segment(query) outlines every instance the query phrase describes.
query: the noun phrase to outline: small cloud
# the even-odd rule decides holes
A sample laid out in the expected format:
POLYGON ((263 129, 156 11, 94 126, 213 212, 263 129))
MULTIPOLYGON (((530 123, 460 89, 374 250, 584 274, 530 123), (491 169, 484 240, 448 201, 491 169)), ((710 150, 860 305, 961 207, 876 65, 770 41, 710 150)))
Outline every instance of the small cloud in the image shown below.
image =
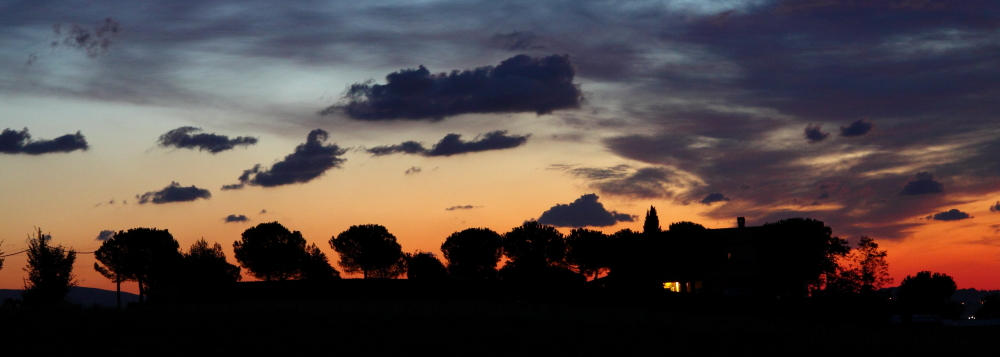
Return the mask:
POLYGON ((463 210, 467 210, 476 208, 482 206, 463 205, 465 206, 459 205, 457 206, 453 206, 445 209, 446 211, 463 210))
POLYGON ((583 227, 588 226, 601 227, 610 226, 620 222, 632 222, 637 218, 635 216, 614 211, 608 211, 604 207, 598 200, 599 197, 595 194, 586 194, 569 204, 558 204, 543 213, 538 219, 538 223, 562 227, 583 227))
POLYGON ((231 214, 224 218, 223 219, 225 223, 239 223, 248 222, 249 220, 248 216, 243 215, 239 215, 231 214))
POLYGON ((407 175, 420 173, 423 170, 419 167, 415 167, 415 166, 406 170, 405 173, 407 175))
POLYGON ((930 215, 924 218, 929 219, 943 221, 953 221, 974 218, 967 213, 960 211, 956 209, 950 209, 952 210, 937 213, 933 215, 930 215))
POLYGON ((721 193, 712 193, 707 195, 704 199, 699 202, 707 205, 718 202, 730 201, 730 198, 726 197, 721 193))
POLYGON ((52 153, 65 153, 77 150, 87 150, 89 146, 84 137, 79 131, 75 134, 69 134, 61 136, 51 140, 40 140, 32 141, 27 127, 20 131, 12 130, 8 128, 0 132, 0 153, 7 154, 19 154, 38 155, 52 153))
POLYGON ((899 196, 910 195, 917 195, 928 194, 943 193, 943 185, 940 183, 933 180, 933 174, 926 172, 918 172, 912 180, 906 183, 903 189, 898 194, 899 196))
POLYGON ((990 212, 1000 212, 1000 201, 997 202, 997 203, 989 207, 990 212))
POLYGON ((102 230, 95 239, 95 240, 100 241, 106 241, 114 236, 115 232, 116 231, 108 230, 102 230))
POLYGON ((546 47, 537 44, 538 37, 532 32, 528 31, 523 32, 519 31, 515 31, 508 34, 500 33, 495 33, 490 40, 491 44, 496 47, 509 51, 518 51, 538 49, 542 49, 546 47))
POLYGON ((283 160, 274 164, 269 168, 264 168, 259 164, 250 169, 244 171, 238 179, 239 183, 222 186, 222 190, 242 189, 246 185, 269 187, 308 182, 323 175, 327 170, 340 167, 346 159, 339 157, 348 151, 334 144, 324 145, 329 133, 321 129, 315 129, 308 134, 306 143, 298 145, 292 154, 287 155, 283 160))
POLYGON ((555 55, 539 58, 534 58, 521 54, 503 61, 497 66, 486 66, 470 70, 433 74, 422 65, 415 69, 407 69, 388 74, 384 85, 367 82, 351 84, 345 96, 346 103, 332 106, 321 111, 321 115, 343 112, 353 119, 362 120, 390 120, 399 119, 436 121, 448 116, 471 113, 505 113, 534 112, 541 115, 560 109, 578 108, 584 97, 579 86, 573 83, 575 71, 568 55, 555 55))
POLYGON ((375 147, 365 150, 374 156, 380 156, 398 153, 411 154, 417 154, 428 157, 452 155, 513 148, 523 145, 531 135, 507 135, 507 131, 499 130, 477 136, 471 141, 463 141, 460 134, 448 134, 430 149, 426 149, 421 143, 413 141, 407 141, 397 145, 375 147))
POLYGON ((211 194, 209 190, 195 187, 196 186, 182 187, 178 182, 172 182, 170 185, 159 191, 152 191, 136 196, 140 204, 144 204, 150 202, 157 204, 176 202, 182 202, 193 201, 199 199, 211 199, 211 194))
POLYGON ((809 124, 806 128, 804 132, 805 137, 809 140, 810 143, 814 143, 822 141, 829 136, 829 132, 823 132, 820 124, 815 125, 809 124))
POLYGON ((266 209, 262 209, 259 213, 260 214, 266 214, 268 211, 266 209))
POLYGON ((873 123, 869 122, 864 118, 858 120, 853 122, 849 125, 840 127, 841 132, 840 136, 845 137, 853 137, 860 136, 864 135, 868 133, 873 129, 874 125, 873 123))
POLYGON ((171 147, 191 149, 206 150, 213 154, 232 149, 237 146, 247 146, 257 144, 257 139, 253 137, 236 137, 231 139, 227 136, 214 134, 198 133, 202 129, 194 127, 186 126, 171 130, 159 137, 158 144, 163 147, 171 147))
MULTIPOLYGON (((106 18, 102 24, 91 29, 85 28, 75 24, 70 27, 65 36, 59 41, 52 41, 50 46, 55 47, 61 45, 72 48, 82 50, 86 53, 88 57, 96 57, 108 51, 112 43, 111 38, 119 33, 119 23, 110 18, 106 18)), ((62 26, 58 24, 53 26, 53 31, 56 36, 63 36, 62 26)))

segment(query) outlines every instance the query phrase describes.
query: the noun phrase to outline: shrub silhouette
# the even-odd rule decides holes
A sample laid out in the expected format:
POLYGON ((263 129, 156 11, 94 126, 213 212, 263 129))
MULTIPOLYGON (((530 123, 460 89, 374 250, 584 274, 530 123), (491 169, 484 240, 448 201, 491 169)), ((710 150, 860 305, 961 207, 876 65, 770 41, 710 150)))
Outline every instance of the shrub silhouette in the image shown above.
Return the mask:
POLYGON ((339 265, 348 273, 363 273, 364 278, 395 278, 405 273, 405 258, 400 245, 396 242, 396 238, 380 225, 368 224, 352 226, 336 236, 331 238, 329 242, 331 246, 340 256, 339 265))
POLYGON ((314 244, 309 244, 306 248, 306 254, 300 270, 300 278, 304 280, 319 281, 324 281, 336 279, 340 279, 340 273, 330 264, 326 255, 314 244))
POLYGON ((226 261, 226 256, 218 242, 209 247, 207 240, 203 238, 193 243, 188 252, 183 254, 183 259, 185 274, 184 284, 203 288, 234 283, 241 280, 240 267, 226 261))
POLYGON ((414 254, 407 254, 406 263, 407 268, 406 273, 407 279, 411 280, 430 281, 445 280, 448 276, 448 272, 444 265, 437 259, 433 253, 425 252, 418 252, 414 254))
POLYGON ((497 271, 496 266, 501 258, 503 239, 498 233, 486 228, 470 228, 450 235, 440 247, 448 264, 448 272, 455 277, 470 279, 491 279, 496 278, 497 271))

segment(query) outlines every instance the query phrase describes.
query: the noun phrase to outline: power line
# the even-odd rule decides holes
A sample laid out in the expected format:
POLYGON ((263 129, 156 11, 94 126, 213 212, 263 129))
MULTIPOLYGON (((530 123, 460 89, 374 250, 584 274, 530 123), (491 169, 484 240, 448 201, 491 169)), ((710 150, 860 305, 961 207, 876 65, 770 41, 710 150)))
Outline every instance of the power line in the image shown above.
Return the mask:
MULTIPOLYGON (((0 258, 3 258, 20 254, 25 253, 29 250, 26 249, 21 251, 5 255, 0 256, 0 258)), ((97 251, 92 251, 90 252, 74 252, 77 254, 93 254, 97 251)))

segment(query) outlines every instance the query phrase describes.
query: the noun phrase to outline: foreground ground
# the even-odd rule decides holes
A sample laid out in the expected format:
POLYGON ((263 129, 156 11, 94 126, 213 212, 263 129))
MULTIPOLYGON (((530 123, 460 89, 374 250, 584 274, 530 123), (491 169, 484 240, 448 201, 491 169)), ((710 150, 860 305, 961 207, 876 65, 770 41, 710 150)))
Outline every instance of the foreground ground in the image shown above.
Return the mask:
POLYGON ((215 354, 294 355, 313 354, 380 356, 413 354, 447 356, 571 355, 700 355, 704 354, 825 355, 967 355, 1000 351, 995 342, 1000 335, 1000 328, 952 328, 827 321, 792 315, 777 317, 750 312, 745 314, 688 312, 682 307, 668 309, 624 306, 604 307, 582 304, 523 303, 487 301, 342 301, 326 302, 251 302, 228 305, 152 306, 121 309, 72 307, 46 310, 0 308, 0 346, 11 355, 18 352, 49 355, 92 351, 112 355, 198 355, 215 354))

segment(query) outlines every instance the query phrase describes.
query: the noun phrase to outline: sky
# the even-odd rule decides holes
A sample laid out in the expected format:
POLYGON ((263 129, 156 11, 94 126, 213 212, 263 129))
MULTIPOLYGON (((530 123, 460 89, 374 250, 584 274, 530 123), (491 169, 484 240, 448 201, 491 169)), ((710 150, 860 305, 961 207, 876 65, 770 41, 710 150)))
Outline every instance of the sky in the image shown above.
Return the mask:
MULTIPOLYGON (((167 228, 185 249, 200 238, 221 244, 233 263, 232 243, 254 224, 277 221, 316 244, 336 263, 329 239, 353 225, 381 224, 396 236, 405 251, 436 252, 450 233, 483 226, 503 233, 531 218, 568 230, 582 226, 611 233, 624 228, 641 229, 645 210, 655 205, 662 224, 688 220, 713 228, 733 227, 740 216, 751 226, 793 217, 817 218, 853 244, 867 235, 889 252, 890 275, 897 281, 924 269, 949 274, 961 288, 1000 289, 1000 75, 1000 8, 987 1, 948 0, 514 1, 300 1, 285 5, 266 1, 0 1, 0 228, 0 252, 22 251, 36 227, 52 235, 52 242, 86 253, 94 251, 111 232, 139 227, 167 228)), ((74 270, 82 286, 114 289, 114 284, 94 272, 92 254, 79 254, 74 270)), ((0 273, 0 289, 23 287, 25 255, 8 256, 0 273)))

